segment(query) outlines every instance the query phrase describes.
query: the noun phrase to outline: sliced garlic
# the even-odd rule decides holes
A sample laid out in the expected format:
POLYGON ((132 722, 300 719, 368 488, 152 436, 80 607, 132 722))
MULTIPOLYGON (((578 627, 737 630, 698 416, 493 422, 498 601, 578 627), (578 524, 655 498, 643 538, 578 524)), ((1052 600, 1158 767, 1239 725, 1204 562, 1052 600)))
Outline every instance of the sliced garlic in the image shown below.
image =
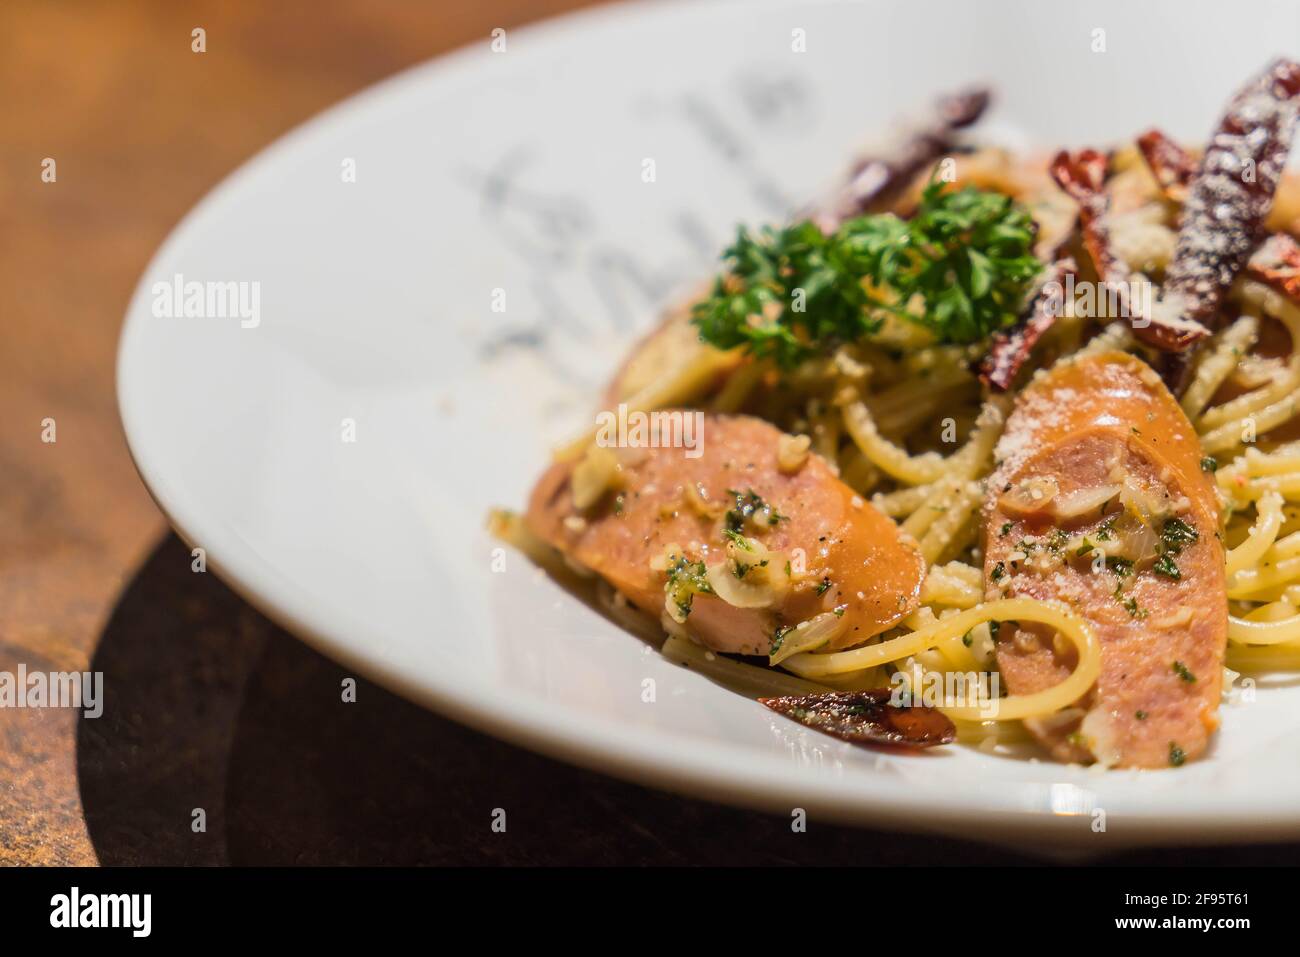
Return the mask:
POLYGON ((811 443, 811 438, 807 435, 793 435, 783 434, 778 438, 777 460, 778 468, 782 473, 791 474, 798 472, 808 460, 811 443))
POLYGON ((842 634, 847 626, 847 621, 841 614, 831 611, 822 613, 785 631, 778 649, 769 656, 769 663, 774 665, 795 654, 814 650, 822 647, 842 634))
POLYGON ((717 596, 732 606, 742 608, 765 608, 774 606, 783 600, 791 585, 791 577, 785 570, 787 560, 784 553, 770 551, 759 541, 753 538, 729 542, 726 549, 728 560, 708 567, 706 574, 710 585, 717 596))
POLYGON ((1026 515, 1044 512, 1058 493, 1060 487, 1052 476, 1040 476, 1022 481, 1011 488, 1000 497, 999 504, 1003 511, 1013 514, 1026 515))
POLYGON ((606 493, 616 487, 620 482, 620 463, 616 452, 611 448, 593 444, 584 457, 573 469, 571 484, 575 509, 585 510, 596 504, 606 493))
POLYGON ((1067 493, 1057 495, 1053 501, 1050 511, 1059 519, 1066 520, 1092 513, 1099 513, 1102 507, 1121 493, 1121 486, 1116 484, 1089 488, 1083 488, 1067 493))

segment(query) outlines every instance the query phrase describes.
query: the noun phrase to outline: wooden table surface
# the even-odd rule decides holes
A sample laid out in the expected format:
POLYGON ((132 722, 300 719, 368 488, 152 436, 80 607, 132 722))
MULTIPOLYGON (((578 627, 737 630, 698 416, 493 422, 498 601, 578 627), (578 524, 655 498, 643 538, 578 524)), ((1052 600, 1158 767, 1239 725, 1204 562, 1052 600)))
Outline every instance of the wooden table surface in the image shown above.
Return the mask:
MULTIPOLYGON (((660 794, 561 765, 470 732, 363 683, 354 708, 326 707, 339 688, 341 670, 272 625, 209 575, 190 574, 189 558, 137 478, 121 435, 114 395, 114 353, 126 302, 150 255, 183 213, 223 176, 286 130, 333 102, 401 68, 506 28, 584 4, 579 0, 493 0, 489 2, 146 2, 52 3, 47 0, 7 0, 0 8, 0 513, 0 671, 94 669, 105 674, 105 714, 94 721, 60 709, 0 709, 0 864, 257 863, 907 863, 1030 860, 958 842, 839 829, 813 821, 807 834, 792 834, 787 820, 660 794), (508 836, 490 833, 491 808, 510 808, 508 836), (207 53, 191 53, 191 29, 207 32, 207 53), (191 830, 194 808, 207 812, 207 832, 191 830), (46 157, 56 161, 56 181, 41 181, 46 157), (55 420, 56 442, 41 441, 45 419, 55 420)), ((1292 861, 1295 847, 1124 854, 1124 861, 1292 861)))

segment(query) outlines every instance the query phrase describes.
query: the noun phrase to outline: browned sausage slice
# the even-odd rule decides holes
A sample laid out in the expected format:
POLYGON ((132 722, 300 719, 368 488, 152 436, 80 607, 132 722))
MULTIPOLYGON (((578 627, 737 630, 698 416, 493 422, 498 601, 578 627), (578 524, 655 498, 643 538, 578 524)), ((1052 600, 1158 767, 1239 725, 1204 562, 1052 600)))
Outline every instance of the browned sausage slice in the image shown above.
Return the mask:
MULTIPOLYGON (((791 454, 797 443, 769 423, 748 416, 706 415, 702 419, 702 447, 694 458, 681 448, 606 449, 592 455, 617 455, 617 467, 597 500, 580 509, 575 501, 575 473, 584 463, 557 462, 542 476, 532 494, 525 520, 531 531, 562 551, 572 562, 596 572, 640 609, 655 617, 670 608, 665 588, 670 573, 687 587, 677 595, 678 625, 716 651, 768 655, 775 636, 820 614, 834 613, 832 647, 847 647, 889 629, 917 608, 926 565, 914 542, 900 533, 895 524, 841 482, 820 456, 791 454), (690 588, 711 579, 719 588, 690 588), (665 563, 670 550, 679 561, 665 563)), ((578 488, 579 498, 591 498, 589 489, 578 488)))
MULTIPOLYGON (((1156 374, 1138 359, 1119 353, 1107 353, 1064 363, 1035 380, 1020 397, 997 450, 999 465, 990 481, 985 514, 985 570, 988 598, 1016 596, 1065 601, 1094 625, 1102 646, 1102 672, 1094 688, 1077 706, 1051 718, 1025 722, 1057 759, 1130 767, 1160 767, 1180 764, 1203 753, 1217 722, 1227 627, 1226 584, 1217 495, 1210 477, 1201 468, 1201 452, 1192 426, 1156 374)), ((1036 629, 1005 624, 998 630, 997 655, 1004 682, 1012 693, 1032 693, 1061 681, 1074 666, 1073 650, 1036 629)))

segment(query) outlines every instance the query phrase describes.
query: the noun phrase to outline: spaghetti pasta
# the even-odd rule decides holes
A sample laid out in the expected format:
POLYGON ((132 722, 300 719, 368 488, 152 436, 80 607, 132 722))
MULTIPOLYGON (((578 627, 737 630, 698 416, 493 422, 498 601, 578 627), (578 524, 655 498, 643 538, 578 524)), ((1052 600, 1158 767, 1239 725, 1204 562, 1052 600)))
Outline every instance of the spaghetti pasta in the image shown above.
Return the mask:
POLYGON ((1266 493, 1260 500, 1258 507, 1258 519, 1249 536, 1243 543, 1230 551, 1226 557, 1226 571, 1230 575, 1259 563, 1275 542, 1282 520, 1282 497, 1275 492, 1266 493))
POLYGON ((947 474, 947 463, 943 456, 936 452, 927 452, 914 456, 881 436, 874 420, 864 403, 859 400, 846 403, 842 411, 846 430, 866 459, 886 474, 906 484, 917 485, 932 483, 947 474))
MULTIPOLYGON (((710 651, 688 637, 685 614, 676 617, 662 648, 665 656, 751 696, 791 696, 836 690, 875 690, 887 682, 918 686, 931 674, 972 674, 997 675, 997 623, 1012 621, 1040 625, 1049 648, 1075 655, 1068 676, 1044 690, 978 702, 945 698, 937 705, 957 723, 959 738, 986 744, 1010 739, 1000 728, 1028 719, 1062 722, 1084 714, 1079 706, 1102 672, 1102 648, 1093 625, 1068 605, 1026 597, 1002 597, 985 574, 979 516, 1008 489, 989 489, 1007 418, 1025 387, 1050 370, 1113 351, 1131 354, 1100 360, 1120 364, 1136 354, 1162 373, 1193 427, 1222 505, 1219 528, 1199 530, 1222 538, 1228 610, 1229 663, 1240 670, 1300 665, 1300 303, 1276 287, 1244 277, 1220 290, 1232 303, 1196 334, 1207 336, 1196 360, 1163 362, 1148 328, 1111 319, 1116 303, 1090 308, 1082 296, 1066 298, 1018 359, 1039 372, 1010 377, 1005 393, 982 386, 973 365, 983 354, 973 340, 936 337, 932 315, 907 319, 918 303, 900 298, 871 316, 870 335, 839 335, 819 351, 806 327, 791 333, 800 360, 783 366, 771 352, 717 349, 699 342, 658 357, 625 401, 630 411, 681 405, 758 417, 786 432, 779 471, 795 475, 810 457, 825 462, 852 493, 855 508, 869 501, 925 562, 919 595, 889 596, 890 617, 864 641, 849 634, 829 599, 797 621, 782 620, 769 603, 758 604, 774 630, 767 668, 710 651)), ((1057 233, 1051 256, 1072 264, 1082 248, 1114 269, 1145 269, 1167 286, 1179 266, 1175 227, 1187 211, 1159 190, 1136 149, 1119 152, 1098 188, 1102 199, 1123 198, 1123 209, 1109 217, 1115 248, 1105 249, 1097 233, 1073 226, 1077 211, 1043 175, 999 151, 978 151, 964 163, 1032 210, 1043 210, 1057 233)), ((1137 518, 1124 535, 1149 545, 1163 534, 1143 504, 1145 493, 1113 475, 1061 507, 1060 519, 1106 511, 1113 499, 1137 518)), ((493 530, 552 573, 574 581, 575 571, 554 549, 504 512, 493 519, 493 530)), ((1138 563, 1122 554, 1103 555, 1076 525, 1062 531, 1056 558, 1098 568, 1118 580, 1138 563)), ((713 565, 701 579, 712 598, 744 610, 751 581, 713 565)), ((1191 614, 1185 607, 1147 618, 1121 583, 1113 598, 1134 619, 1125 626, 1186 630, 1191 614)), ((1177 581, 1180 542, 1161 541, 1141 572, 1177 581)), ((746 330, 776 336, 771 318, 782 304, 765 299, 746 330)), ((591 445, 590 433, 556 451, 558 461, 573 461, 591 445)), ((640 614, 604 593, 605 610, 616 618, 640 614)), ((790 264, 783 261, 763 275, 767 297, 790 264)), ((1206 496, 1200 515, 1214 512, 1214 493, 1200 484, 1206 496)), ((916 204, 920 189, 913 183, 899 209, 916 204)), ((1033 545, 1007 554, 1028 563, 1033 545)), ((854 281, 876 293, 874 274, 854 281)))
POLYGON ((794 656, 784 663, 789 671, 809 679, 849 672, 893 662, 929 649, 954 638, 958 640, 978 624, 1011 620, 1034 622, 1050 626, 1072 643, 1078 655, 1077 666, 1066 680, 1046 691, 1003 698, 986 707, 967 705, 943 708, 952 717, 967 720, 1017 720, 1049 714, 1073 704, 1095 682, 1101 666, 1100 648, 1090 625, 1063 605, 1014 597, 985 603, 899 637, 857 649, 820 655, 806 653, 794 656))
POLYGON ((1194 423, 1222 384, 1231 374, 1241 355, 1246 354, 1258 339, 1259 320, 1252 316, 1242 316, 1218 336, 1195 370, 1195 377, 1188 387, 1181 401, 1184 410, 1194 423))

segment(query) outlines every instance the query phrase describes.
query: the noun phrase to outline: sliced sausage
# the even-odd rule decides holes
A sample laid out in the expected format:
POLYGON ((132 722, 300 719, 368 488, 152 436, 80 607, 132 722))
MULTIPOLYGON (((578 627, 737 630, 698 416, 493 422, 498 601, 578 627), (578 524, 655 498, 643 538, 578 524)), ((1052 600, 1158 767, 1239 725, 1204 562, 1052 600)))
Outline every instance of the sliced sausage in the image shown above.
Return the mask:
POLYGON ((541 477, 532 494, 525 519, 529 529, 564 553, 571 561, 600 575, 638 608, 656 617, 665 609, 667 578, 662 559, 671 544, 684 559, 716 576, 727 568, 742 584, 769 577, 779 598, 769 604, 738 608, 715 593, 693 592, 680 624, 703 643, 716 651, 769 655, 776 635, 819 614, 834 612, 838 622, 830 647, 848 647, 891 628, 918 607, 925 566, 915 542, 835 476, 829 465, 816 454, 790 455, 791 438, 770 424, 750 416, 702 415, 702 445, 697 456, 681 448, 617 448, 618 469, 597 501, 581 509, 575 502, 575 472, 583 463, 557 462, 541 477), (737 547, 737 535, 761 549, 750 554, 737 547), (750 570, 741 567, 762 561, 768 565, 750 570))
MULTIPOLYGON (((990 480, 985 511, 985 572, 988 596, 1062 600, 1093 624, 1102 647, 1102 672, 1094 688, 1073 709, 1025 723, 1057 759, 1129 767, 1175 766, 1202 754, 1216 725, 1227 631, 1226 584, 1217 495, 1210 476, 1201 469, 1201 451, 1192 426, 1156 374, 1141 361, 1122 353, 1107 353, 1061 364, 1032 383, 1020 397, 997 450, 998 467, 990 480)), ((1005 685, 1015 694, 1040 691, 1064 679, 1075 663, 1073 648, 1038 629, 1005 622, 998 631, 997 656, 1005 685)))

